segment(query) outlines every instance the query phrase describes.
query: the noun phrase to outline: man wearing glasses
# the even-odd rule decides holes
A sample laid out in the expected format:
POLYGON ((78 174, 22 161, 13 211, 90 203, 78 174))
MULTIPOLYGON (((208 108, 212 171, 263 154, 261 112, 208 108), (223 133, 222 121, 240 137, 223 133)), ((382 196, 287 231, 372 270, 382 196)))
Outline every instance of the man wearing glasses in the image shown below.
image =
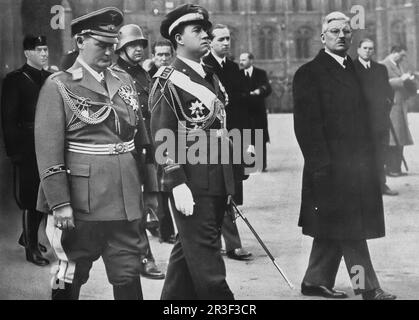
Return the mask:
POLYGON ((381 289, 371 261, 366 240, 383 237, 385 233, 382 196, 373 145, 365 99, 352 62, 347 53, 352 41, 352 32, 348 17, 339 12, 332 12, 323 19, 321 39, 324 47, 314 60, 301 67, 296 73, 293 84, 295 133, 305 161, 303 177, 302 200, 299 223, 304 234, 314 238, 308 267, 301 286, 302 295, 321 296, 329 298, 347 298, 346 293, 333 289, 337 272, 343 255, 350 276, 355 294, 362 294, 362 299, 385 300, 392 300, 397 297, 385 292, 381 289))

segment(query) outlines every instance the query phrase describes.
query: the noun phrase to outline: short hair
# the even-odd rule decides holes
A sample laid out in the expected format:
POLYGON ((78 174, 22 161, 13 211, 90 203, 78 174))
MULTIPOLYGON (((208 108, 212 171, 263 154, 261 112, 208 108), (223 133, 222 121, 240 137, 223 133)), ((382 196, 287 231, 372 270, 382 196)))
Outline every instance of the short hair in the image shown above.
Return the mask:
POLYGON ((350 18, 343 13, 338 11, 336 11, 329 13, 329 14, 322 18, 322 33, 326 32, 330 23, 334 21, 343 21, 347 23, 351 22, 350 21, 350 18))
POLYGON ((392 45, 390 52, 393 53, 399 53, 403 51, 407 51, 407 48, 405 46, 401 45, 394 45, 393 47, 392 45))
POLYGON ((253 54, 249 52, 244 52, 241 54, 246 54, 250 60, 254 60, 254 58, 255 58, 253 54))
POLYGON ((174 54, 174 48, 172 42, 166 39, 160 39, 156 41, 155 41, 152 46, 151 48, 153 56, 155 53, 155 48, 157 47, 161 47, 165 46, 170 47, 172 55, 174 54))
POLYGON ((213 40, 215 36, 214 35, 214 30, 221 29, 226 29, 230 30, 228 26, 223 24, 217 24, 215 25, 210 29, 209 34, 210 40, 213 40))
POLYGON ((366 42, 371 42, 375 47, 375 43, 372 39, 368 38, 366 38, 362 39, 359 43, 358 48, 362 48, 360 47, 366 42))

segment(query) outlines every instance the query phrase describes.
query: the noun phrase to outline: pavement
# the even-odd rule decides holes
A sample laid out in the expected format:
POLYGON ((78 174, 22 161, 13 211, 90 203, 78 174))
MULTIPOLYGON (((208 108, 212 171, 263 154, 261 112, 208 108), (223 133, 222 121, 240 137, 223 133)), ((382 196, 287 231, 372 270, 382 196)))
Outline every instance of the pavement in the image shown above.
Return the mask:
MULTIPOLYGON (((295 299, 301 300, 322 299, 301 296, 299 288, 308 262, 312 239, 303 235, 297 225, 300 202, 301 181, 303 161, 293 131, 292 114, 269 115, 270 134, 272 142, 268 147, 268 173, 253 174, 244 184, 245 205, 241 208, 296 289, 292 290, 288 287, 271 261, 242 220, 237 221, 244 247, 254 254, 255 260, 248 262, 241 262, 225 258, 227 273, 227 280, 236 298, 240 300, 272 300, 295 299)), ((406 147, 405 154, 410 169, 408 177, 389 178, 388 185, 401 193, 398 197, 384 197, 386 225, 386 238, 369 241, 371 257, 382 288, 397 295, 401 299, 419 299, 419 195, 419 114, 411 113, 409 117, 411 132, 417 145, 406 147)), ((17 300, 36 299, 42 300, 50 298, 50 282, 51 276, 49 267, 38 267, 25 261, 23 248, 16 244, 20 233, 20 214, 15 206, 1 203, 0 210, 0 298, 17 300)), ((96 300, 113 299, 112 289, 107 280, 103 262, 99 259, 92 268, 89 281, 82 289, 80 298, 84 300, 98 299, 96 300)), ((156 238, 150 237, 151 246, 157 263, 162 269, 166 270, 171 248, 170 244, 160 244, 156 238)), ((144 298, 154 300, 159 299, 163 282, 159 280, 142 279, 144 298)), ((342 261, 336 282, 336 288, 347 291, 350 295, 349 299, 361 299, 353 295, 349 277, 342 261)), ((40 234, 41 240, 44 244, 48 243, 44 235, 40 234)), ((46 257, 54 260, 50 248, 46 257)))

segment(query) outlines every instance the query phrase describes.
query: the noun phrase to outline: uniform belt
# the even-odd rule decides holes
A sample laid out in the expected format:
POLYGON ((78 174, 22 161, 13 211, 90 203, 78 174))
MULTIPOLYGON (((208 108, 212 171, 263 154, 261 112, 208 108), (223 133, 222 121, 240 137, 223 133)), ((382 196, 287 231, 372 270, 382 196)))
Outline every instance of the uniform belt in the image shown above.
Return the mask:
POLYGON ((132 151, 135 149, 134 140, 130 140, 132 141, 112 144, 88 144, 72 142, 68 142, 67 147, 67 151, 77 153, 95 155, 115 155, 127 153, 132 151))

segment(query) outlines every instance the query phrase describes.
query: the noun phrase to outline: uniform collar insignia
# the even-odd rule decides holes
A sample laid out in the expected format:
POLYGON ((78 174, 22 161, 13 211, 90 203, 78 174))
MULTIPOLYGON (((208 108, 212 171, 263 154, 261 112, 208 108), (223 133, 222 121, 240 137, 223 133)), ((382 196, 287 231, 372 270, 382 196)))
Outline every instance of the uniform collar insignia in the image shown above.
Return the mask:
POLYGON ((70 71, 72 75, 72 79, 75 80, 79 80, 83 78, 83 68, 80 67, 80 68, 75 69, 70 71))

